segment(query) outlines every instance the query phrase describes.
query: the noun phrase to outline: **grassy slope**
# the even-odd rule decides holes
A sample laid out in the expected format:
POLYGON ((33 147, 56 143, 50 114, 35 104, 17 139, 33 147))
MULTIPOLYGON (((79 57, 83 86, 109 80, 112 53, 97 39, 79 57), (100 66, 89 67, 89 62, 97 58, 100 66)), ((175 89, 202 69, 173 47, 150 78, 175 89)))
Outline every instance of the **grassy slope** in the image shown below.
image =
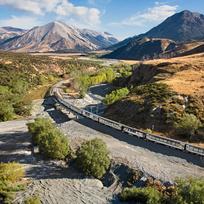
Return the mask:
POLYGON ((195 114, 203 123, 204 121, 204 54, 199 54, 190 56, 177 58, 146 61, 141 65, 137 62, 136 69, 126 85, 130 87, 131 86, 138 87, 139 85, 151 83, 162 83, 168 85, 170 91, 175 92, 174 97, 170 97, 166 100, 158 103, 158 99, 155 104, 149 103, 148 104, 144 94, 138 94, 133 91, 124 99, 110 106, 106 112, 106 116, 133 126, 144 129, 153 127, 155 131, 159 131, 163 134, 167 134, 171 137, 178 138, 172 130, 172 124, 174 119, 170 117, 170 123, 166 125, 166 115, 169 113, 173 113, 178 118, 186 111, 195 114), (162 106, 162 112, 152 114, 152 108, 162 106), (185 104, 184 97, 187 96, 189 97, 187 104, 185 104), (182 107, 186 106, 186 110, 182 107))
POLYGON ((86 71, 94 67, 101 66, 96 62, 86 61, 80 60, 73 58, 65 59, 61 59, 53 58, 48 56, 32 55, 22 53, 18 53, 0 52, 0 105, 1 103, 0 112, 0 121, 4 121, 14 119, 19 116, 24 116, 28 115, 29 110, 29 106, 32 100, 43 98, 45 94, 49 88, 51 86, 63 76, 69 77, 73 73, 86 71), (25 111, 24 107, 27 107, 25 111))

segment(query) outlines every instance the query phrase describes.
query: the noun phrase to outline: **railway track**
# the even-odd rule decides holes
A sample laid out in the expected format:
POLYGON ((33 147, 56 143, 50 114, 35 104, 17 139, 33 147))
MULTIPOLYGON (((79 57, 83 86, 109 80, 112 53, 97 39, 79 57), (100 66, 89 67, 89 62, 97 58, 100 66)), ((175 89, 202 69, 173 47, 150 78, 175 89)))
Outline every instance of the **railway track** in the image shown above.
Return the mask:
POLYGON ((183 151, 203 157, 204 157, 204 148, 201 148, 181 141, 163 137, 156 135, 150 134, 142 131, 117 122, 100 116, 92 113, 86 110, 78 108, 72 104, 68 103, 60 92, 56 85, 50 90, 50 95, 54 96, 59 103, 61 105, 66 109, 67 109, 77 115, 88 118, 99 123, 110 127, 126 133, 136 137, 144 139, 144 140, 153 142, 183 151))

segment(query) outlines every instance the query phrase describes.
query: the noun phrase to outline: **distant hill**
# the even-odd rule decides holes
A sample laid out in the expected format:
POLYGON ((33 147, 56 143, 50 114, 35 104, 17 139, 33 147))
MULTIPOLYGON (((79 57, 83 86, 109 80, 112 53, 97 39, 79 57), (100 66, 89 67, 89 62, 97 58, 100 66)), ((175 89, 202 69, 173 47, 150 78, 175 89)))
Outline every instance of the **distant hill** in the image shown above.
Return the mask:
POLYGON ((0 27, 0 43, 4 42, 6 40, 14 37, 17 36, 24 34, 26 31, 26 30, 18 28, 10 27, 0 27))
MULTIPOLYGON (((137 40, 145 37, 150 38, 160 38, 169 39, 174 41, 178 43, 191 41, 194 40, 200 40, 204 39, 204 16, 203 14, 195 13, 185 10, 172 16, 168 18, 163 22, 149 31, 143 34, 129 38, 110 47, 108 48, 111 50, 117 50, 113 53, 112 53, 108 56, 112 57, 117 58, 122 58, 126 57, 125 50, 129 50, 129 48, 133 50, 132 46, 137 40), (121 52, 125 53, 122 57, 121 53, 120 56, 119 57, 117 53, 121 52), (119 50, 116 49, 120 49, 120 52, 119 51, 119 50)), ((142 57, 137 57, 129 56, 129 59, 135 59, 140 58, 142 57)), ((147 49, 146 54, 148 54, 148 50, 147 49)), ((135 53, 134 56, 136 56, 135 53)))
POLYGON ((166 20, 156 27, 144 34, 144 36, 149 37, 163 38, 167 38, 178 42, 184 42, 193 40, 197 40, 204 39, 204 15, 202 14, 192 12, 185 10, 170 17, 166 19, 166 20))
POLYGON ((119 59, 137 60, 141 60, 148 59, 157 58, 162 55, 166 53, 166 52, 170 52, 176 48, 176 44, 174 41, 166 39, 152 38, 144 38, 137 40, 138 39, 133 40, 128 44, 118 49, 111 53, 106 55, 105 57, 119 59))
POLYGON ((50 23, 43 26, 35 27, 28 31, 24 34, 20 36, 8 40, 2 44, 1 43, 0 49, 8 51, 27 52, 39 52, 62 51, 77 51, 75 52, 88 51, 102 49, 113 44, 118 42, 118 40, 108 33, 103 33, 90 30, 86 29, 80 29, 73 26, 69 26, 62 22, 56 21, 50 23))

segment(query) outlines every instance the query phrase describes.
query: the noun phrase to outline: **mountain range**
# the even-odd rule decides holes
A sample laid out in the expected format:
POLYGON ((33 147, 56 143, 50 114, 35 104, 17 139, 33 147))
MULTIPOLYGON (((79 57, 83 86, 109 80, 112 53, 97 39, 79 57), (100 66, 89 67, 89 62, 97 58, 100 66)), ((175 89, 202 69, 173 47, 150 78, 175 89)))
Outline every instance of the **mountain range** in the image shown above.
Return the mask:
POLYGON ((204 15, 198 13, 194 13, 186 10, 179 13, 173 14, 175 15, 169 17, 163 22, 149 31, 143 34, 136 36, 128 38, 107 48, 108 50, 112 50, 114 51, 104 57, 110 58, 123 59, 132 59, 139 60, 145 58, 151 58, 156 55, 159 56, 164 55, 169 52, 173 53, 175 50, 178 51, 178 47, 182 47, 180 43, 184 44, 188 42, 196 41, 200 41, 204 40, 204 15))
POLYGON ((177 13, 169 17, 160 24, 147 32, 136 36, 130 37, 120 42, 112 35, 106 32, 99 32, 87 29, 81 29, 74 26, 71 26, 59 21, 55 21, 42 26, 38 26, 28 30, 18 29, 20 28, 4 27, 0 28, 0 49, 5 51, 26 52, 86 52, 105 49, 112 52, 102 57, 120 59, 132 59, 137 60, 173 56, 191 53, 202 52, 204 41, 204 15, 186 10, 179 13, 177 13), (200 48, 196 48, 196 46, 201 46, 200 48))
POLYGON ((26 30, 18 28, 8 27, 0 27, 0 43, 2 43, 6 40, 14 37, 17 36, 24 34, 26 31, 26 30))
MULTIPOLYGON (((101 49, 105 48, 118 42, 119 41, 110 34, 106 32, 103 33, 86 29, 80 29, 73 26, 69 26, 62 22, 57 21, 41 26, 35 27, 25 32, 17 33, 10 38, 6 38, 0 45, 0 49, 8 51, 27 52, 55 52, 59 51, 64 52, 83 52, 101 49)), ((15 30, 15 28, 12 29, 15 30)))

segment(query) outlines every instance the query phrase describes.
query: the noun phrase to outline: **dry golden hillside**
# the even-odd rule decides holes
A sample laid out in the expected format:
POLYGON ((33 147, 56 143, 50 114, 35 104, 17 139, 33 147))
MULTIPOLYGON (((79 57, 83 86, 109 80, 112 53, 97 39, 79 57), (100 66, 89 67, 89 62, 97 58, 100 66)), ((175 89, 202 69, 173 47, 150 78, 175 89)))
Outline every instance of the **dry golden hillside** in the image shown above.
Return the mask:
MULTIPOLYGON (((204 52, 203 54, 189 55, 190 56, 172 58, 170 59, 158 59, 154 60, 144 61, 143 64, 147 65, 151 65, 156 68, 162 64, 166 64, 166 68, 165 66, 164 69, 168 70, 173 74, 159 81, 167 84, 175 91, 178 93, 186 95, 199 96, 204 96, 204 52)), ((127 60, 129 61, 121 61, 130 64, 137 64, 142 62, 137 61, 133 61, 127 60)))
POLYGON ((145 62, 145 64, 153 64, 155 65, 167 62, 172 63, 168 65, 168 69, 175 69, 175 73, 171 76, 166 78, 166 79, 159 81, 165 83, 171 87, 172 89, 178 93, 186 95, 197 96, 204 96, 204 54, 196 54, 198 55, 194 55, 183 57, 174 58, 166 60, 167 59, 153 60, 145 62))
POLYGON ((172 138, 180 139, 183 141, 199 141, 201 146, 203 146, 204 136, 204 58, 204 53, 193 55, 168 59, 159 59, 140 62, 136 61, 122 61, 129 64, 133 64, 133 73, 126 81, 124 85, 122 79, 120 83, 124 86, 129 87, 130 93, 125 97, 115 103, 111 104, 105 114, 109 118, 120 121, 128 125, 143 129, 151 129, 172 138), (175 124, 180 122, 182 118, 186 114, 193 114, 202 124, 194 135, 190 140, 187 133, 185 136, 180 137, 175 124))

